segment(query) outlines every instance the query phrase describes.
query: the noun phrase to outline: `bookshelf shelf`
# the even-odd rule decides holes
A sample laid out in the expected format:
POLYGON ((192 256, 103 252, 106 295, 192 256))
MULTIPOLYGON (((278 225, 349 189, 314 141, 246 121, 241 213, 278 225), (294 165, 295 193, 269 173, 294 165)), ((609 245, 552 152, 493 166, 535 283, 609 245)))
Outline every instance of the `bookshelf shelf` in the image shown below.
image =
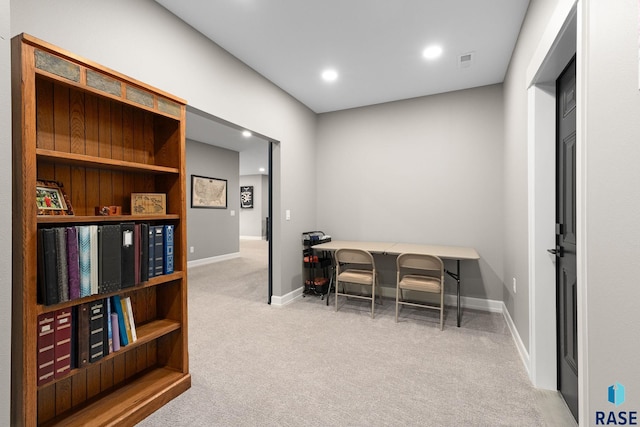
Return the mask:
MULTIPOLYGON (((35 427, 42 425, 107 425, 132 426, 190 387, 187 317, 185 101, 26 34, 12 38, 13 189, 12 214, 13 223, 12 332, 12 380, 11 425, 35 427), (94 226, 111 234, 115 246, 99 246, 102 256, 115 250, 117 265, 122 267, 119 284, 111 282, 91 295, 60 303, 58 298, 43 299, 42 295, 50 296, 50 285, 65 286, 65 275, 56 275, 56 281, 51 280, 55 268, 43 269, 44 247, 39 245, 38 236, 56 234, 56 256, 71 250, 62 245, 75 241, 67 233, 88 228, 94 226), (93 310, 102 301, 112 309, 112 299, 126 301, 135 322, 138 340, 111 352, 106 334, 98 344, 105 354, 87 356, 78 349, 94 348, 96 344, 88 330, 97 331, 101 323, 88 325, 86 319, 95 319, 93 310), (79 359, 44 377, 39 370, 40 348, 45 348, 40 321, 63 318, 71 319, 71 360, 79 359), (143 256, 146 226, 173 231, 173 268, 144 276, 143 260, 152 259, 143 256), (95 207, 120 205, 127 214, 132 193, 161 193, 166 195, 166 215, 137 215, 95 216, 95 207), (36 181, 54 181, 61 183, 75 215, 37 215, 36 181), (134 222, 135 246, 130 239, 126 258, 124 233, 131 228, 134 222), (123 287, 125 266, 137 274, 126 276, 128 286, 123 287)), ((56 324, 52 341, 56 351, 63 346, 55 338, 58 331, 56 324)), ((99 265, 101 273, 116 271, 99 265)))
POLYGON ((145 418, 148 414, 139 408, 150 408, 152 413, 165 403, 154 397, 161 396, 167 401, 186 391, 190 386, 190 376, 168 368, 156 368, 144 373, 108 395, 69 415, 64 414, 47 422, 43 426, 53 426, 62 423, 74 426, 86 425, 87 420, 91 420, 91 425, 102 426, 112 425, 116 426, 131 425, 145 418))
POLYGON ((101 299, 108 298, 114 295, 138 290, 147 287, 153 287, 185 278, 186 274, 181 271, 174 271, 174 273, 153 277, 137 286, 130 288, 124 289, 114 292, 98 294, 85 297, 48 306, 40 304, 38 304, 37 314, 54 312, 61 309, 75 306, 79 304, 94 301, 101 299))
POLYGON ((59 164, 78 165, 99 169, 118 170, 122 170, 134 172, 141 172, 163 174, 179 174, 180 172, 178 168, 160 166, 149 164, 139 163, 79 154, 42 149, 36 149, 37 159, 46 162, 54 162, 59 164))
POLYGON ((38 224, 77 224, 112 223, 131 222, 135 221, 138 222, 142 221, 151 222, 166 222, 180 219, 180 216, 176 214, 169 214, 167 215, 123 215, 101 216, 76 215, 68 216, 63 215, 47 216, 38 216, 37 219, 38 224))

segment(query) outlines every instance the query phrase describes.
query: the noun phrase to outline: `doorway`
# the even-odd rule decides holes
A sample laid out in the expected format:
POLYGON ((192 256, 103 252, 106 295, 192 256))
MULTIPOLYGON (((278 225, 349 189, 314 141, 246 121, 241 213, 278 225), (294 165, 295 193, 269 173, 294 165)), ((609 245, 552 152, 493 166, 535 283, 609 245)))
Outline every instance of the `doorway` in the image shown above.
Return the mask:
POLYGON ((558 389, 565 400, 575 419, 578 420, 578 356, 577 271, 576 182, 576 62, 574 57, 557 80, 556 111, 557 134, 556 139, 556 222, 555 227, 556 247, 548 250, 556 257, 556 308, 557 330, 557 352, 558 370, 557 377, 558 389))
MULTIPOLYGON (((188 216, 187 236, 189 251, 187 264, 191 267, 243 257, 242 248, 248 249, 252 259, 257 257, 269 260, 264 269, 269 284, 261 290, 266 294, 264 300, 270 303, 272 292, 272 247, 275 241, 272 235, 273 187, 273 152, 278 143, 267 137, 187 105, 186 135, 187 153, 187 174, 196 174, 223 180, 226 187, 226 207, 219 209, 189 209, 189 200, 187 212, 188 216), (241 243, 262 240, 248 248, 241 243), (256 254, 258 249, 264 254, 256 254)), ((187 188, 191 184, 187 178, 187 188)))
MULTIPOLYGON (((577 55, 577 40, 578 2, 574 1, 557 8, 528 67, 528 188, 529 216, 528 226, 529 254, 529 351, 527 363, 531 380, 535 387, 550 390, 558 390, 557 316, 548 308, 556 306, 556 255, 546 251, 556 246, 556 199, 555 195, 556 185, 556 116, 557 96, 556 81, 572 58, 577 57, 577 66, 581 61, 577 55)), ((580 389, 580 414, 588 413, 584 405, 588 396, 580 389)), ((584 184, 580 178, 576 181, 578 202, 584 184)), ((580 147, 578 147, 577 163, 580 163, 580 147)), ((582 217, 577 211, 578 224, 582 217)), ((576 80, 580 88, 580 76, 576 80)), ((580 114, 580 108, 578 103, 576 110, 580 114)))

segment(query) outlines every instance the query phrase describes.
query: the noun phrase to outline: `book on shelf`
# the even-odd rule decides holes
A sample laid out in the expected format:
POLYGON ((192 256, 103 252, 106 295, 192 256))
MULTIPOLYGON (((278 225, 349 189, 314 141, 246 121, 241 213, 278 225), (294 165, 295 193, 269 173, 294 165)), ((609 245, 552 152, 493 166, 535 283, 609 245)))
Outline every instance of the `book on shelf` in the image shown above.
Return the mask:
POLYGON ((158 225, 154 226, 153 225, 154 233, 154 276, 161 276, 164 272, 164 225, 158 225))
POLYGON ((66 237, 66 232, 64 228, 60 227, 57 227, 53 229, 55 233, 56 255, 57 287, 58 287, 58 302, 65 302, 69 300, 69 280, 68 275, 67 252, 66 248, 67 244, 66 237))
POLYGON ((149 280, 149 225, 146 223, 141 223, 140 226, 140 236, 141 240, 140 245, 140 281, 145 282, 149 280))
POLYGON ((114 351, 113 346, 113 328, 111 315, 112 313, 111 309, 111 305, 109 299, 105 299, 105 311, 106 309, 105 318, 105 325, 106 331, 104 348, 105 346, 105 353, 108 354, 114 351))
POLYGON ((137 285, 141 283, 141 263, 140 265, 141 257, 141 223, 134 224, 134 284, 137 285))
POLYGON ((72 300, 80 298, 80 280, 79 259, 78 246, 77 229, 74 227, 65 227, 66 237, 66 243, 68 271, 69 291, 69 299, 72 300))
POLYGON ((121 300, 126 310, 126 317, 128 320, 127 328, 128 336, 130 331, 130 342, 134 342, 137 341, 137 336, 135 323, 132 306, 131 299, 130 297, 126 297, 121 300))
POLYGON ((71 368, 72 330, 72 308, 58 309, 54 314, 55 318, 54 339, 55 343, 54 348, 54 353, 55 379, 60 378, 70 372, 71 368))
POLYGON ((54 313, 44 313, 38 316, 37 359, 37 385, 39 386, 47 383, 53 380, 55 376, 55 325, 55 317, 54 313))
POLYGON ((119 295, 115 295, 111 297, 112 307, 112 311, 116 313, 118 320, 119 343, 121 347, 123 347, 129 344, 125 324, 125 319, 122 308, 121 299, 119 295))
POLYGON ((151 278, 155 276, 155 226, 148 225, 148 255, 147 259, 148 267, 148 278, 151 278))
POLYGON ((90 303, 83 303, 77 306, 76 317, 77 328, 74 328, 77 354, 77 367, 80 368, 86 366, 89 362, 89 344, 90 322, 90 303))
POLYGON ((59 303, 58 289, 55 231, 52 229, 39 229, 37 237, 38 241, 38 302, 42 304, 49 305, 59 303))
POLYGON ((90 230, 88 225, 77 226, 79 261, 80 283, 80 297, 91 296, 91 247, 90 230))
POLYGON ((123 316, 124 322, 124 331, 127 338, 127 344, 131 344, 133 343, 133 339, 131 329, 131 324, 129 316, 129 311, 128 313, 126 302, 124 298, 121 298, 120 301, 121 307, 121 311, 123 316))
POLYGON ((117 313, 113 312, 111 314, 112 340, 113 344, 112 347, 114 352, 119 351, 120 349, 120 344, 119 325, 119 321, 117 313))
POLYGON ((106 224, 98 226, 98 293, 106 293, 118 291, 121 287, 121 247, 120 226, 117 224, 106 224))
POLYGON ((104 300, 100 299, 89 303, 89 314, 90 318, 89 327, 90 328, 89 335, 89 363, 95 362, 101 359, 104 355, 104 336, 105 332, 104 327, 105 307, 104 300))
POLYGON ((134 239, 135 225, 133 222, 120 223, 121 233, 121 238, 120 240, 122 257, 121 261, 122 279, 122 288, 127 288, 135 285, 135 237, 134 239))
POLYGON ((166 274, 174 273, 174 225, 167 224, 169 225, 164 225, 164 236, 163 269, 163 273, 166 274))
POLYGON ((99 289, 98 268, 99 264, 98 257, 98 225, 89 225, 90 243, 90 264, 91 268, 90 271, 90 281, 91 295, 99 294, 99 289))

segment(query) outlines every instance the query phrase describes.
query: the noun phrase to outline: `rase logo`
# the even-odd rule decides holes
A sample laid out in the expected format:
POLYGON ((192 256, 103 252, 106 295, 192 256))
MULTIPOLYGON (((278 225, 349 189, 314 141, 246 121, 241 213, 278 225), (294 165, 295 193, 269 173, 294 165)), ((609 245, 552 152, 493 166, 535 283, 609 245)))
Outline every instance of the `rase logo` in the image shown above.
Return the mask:
MULTIPOLYGON (((637 411, 596 411, 596 425, 637 425, 637 411)), ((625 401, 625 387, 617 381, 616 383, 608 387, 607 400, 616 407, 622 405, 625 401)))

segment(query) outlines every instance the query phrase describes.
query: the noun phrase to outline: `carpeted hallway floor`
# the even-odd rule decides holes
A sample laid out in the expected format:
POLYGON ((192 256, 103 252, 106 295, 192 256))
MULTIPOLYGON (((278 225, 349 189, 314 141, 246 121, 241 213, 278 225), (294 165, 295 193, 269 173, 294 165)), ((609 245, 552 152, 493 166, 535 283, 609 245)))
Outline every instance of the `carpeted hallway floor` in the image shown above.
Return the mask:
POLYGON ((461 328, 455 327, 455 309, 449 309, 443 332, 438 329, 436 313, 407 309, 399 323, 394 323, 394 304, 389 299, 376 308, 376 319, 369 318, 368 305, 350 300, 337 312, 318 297, 307 296, 280 308, 266 305, 267 281, 266 241, 241 241, 241 257, 189 270, 189 341, 192 388, 143 421, 140 426, 568 426, 575 424, 557 393, 533 389, 530 383, 502 315, 465 310, 461 328))

